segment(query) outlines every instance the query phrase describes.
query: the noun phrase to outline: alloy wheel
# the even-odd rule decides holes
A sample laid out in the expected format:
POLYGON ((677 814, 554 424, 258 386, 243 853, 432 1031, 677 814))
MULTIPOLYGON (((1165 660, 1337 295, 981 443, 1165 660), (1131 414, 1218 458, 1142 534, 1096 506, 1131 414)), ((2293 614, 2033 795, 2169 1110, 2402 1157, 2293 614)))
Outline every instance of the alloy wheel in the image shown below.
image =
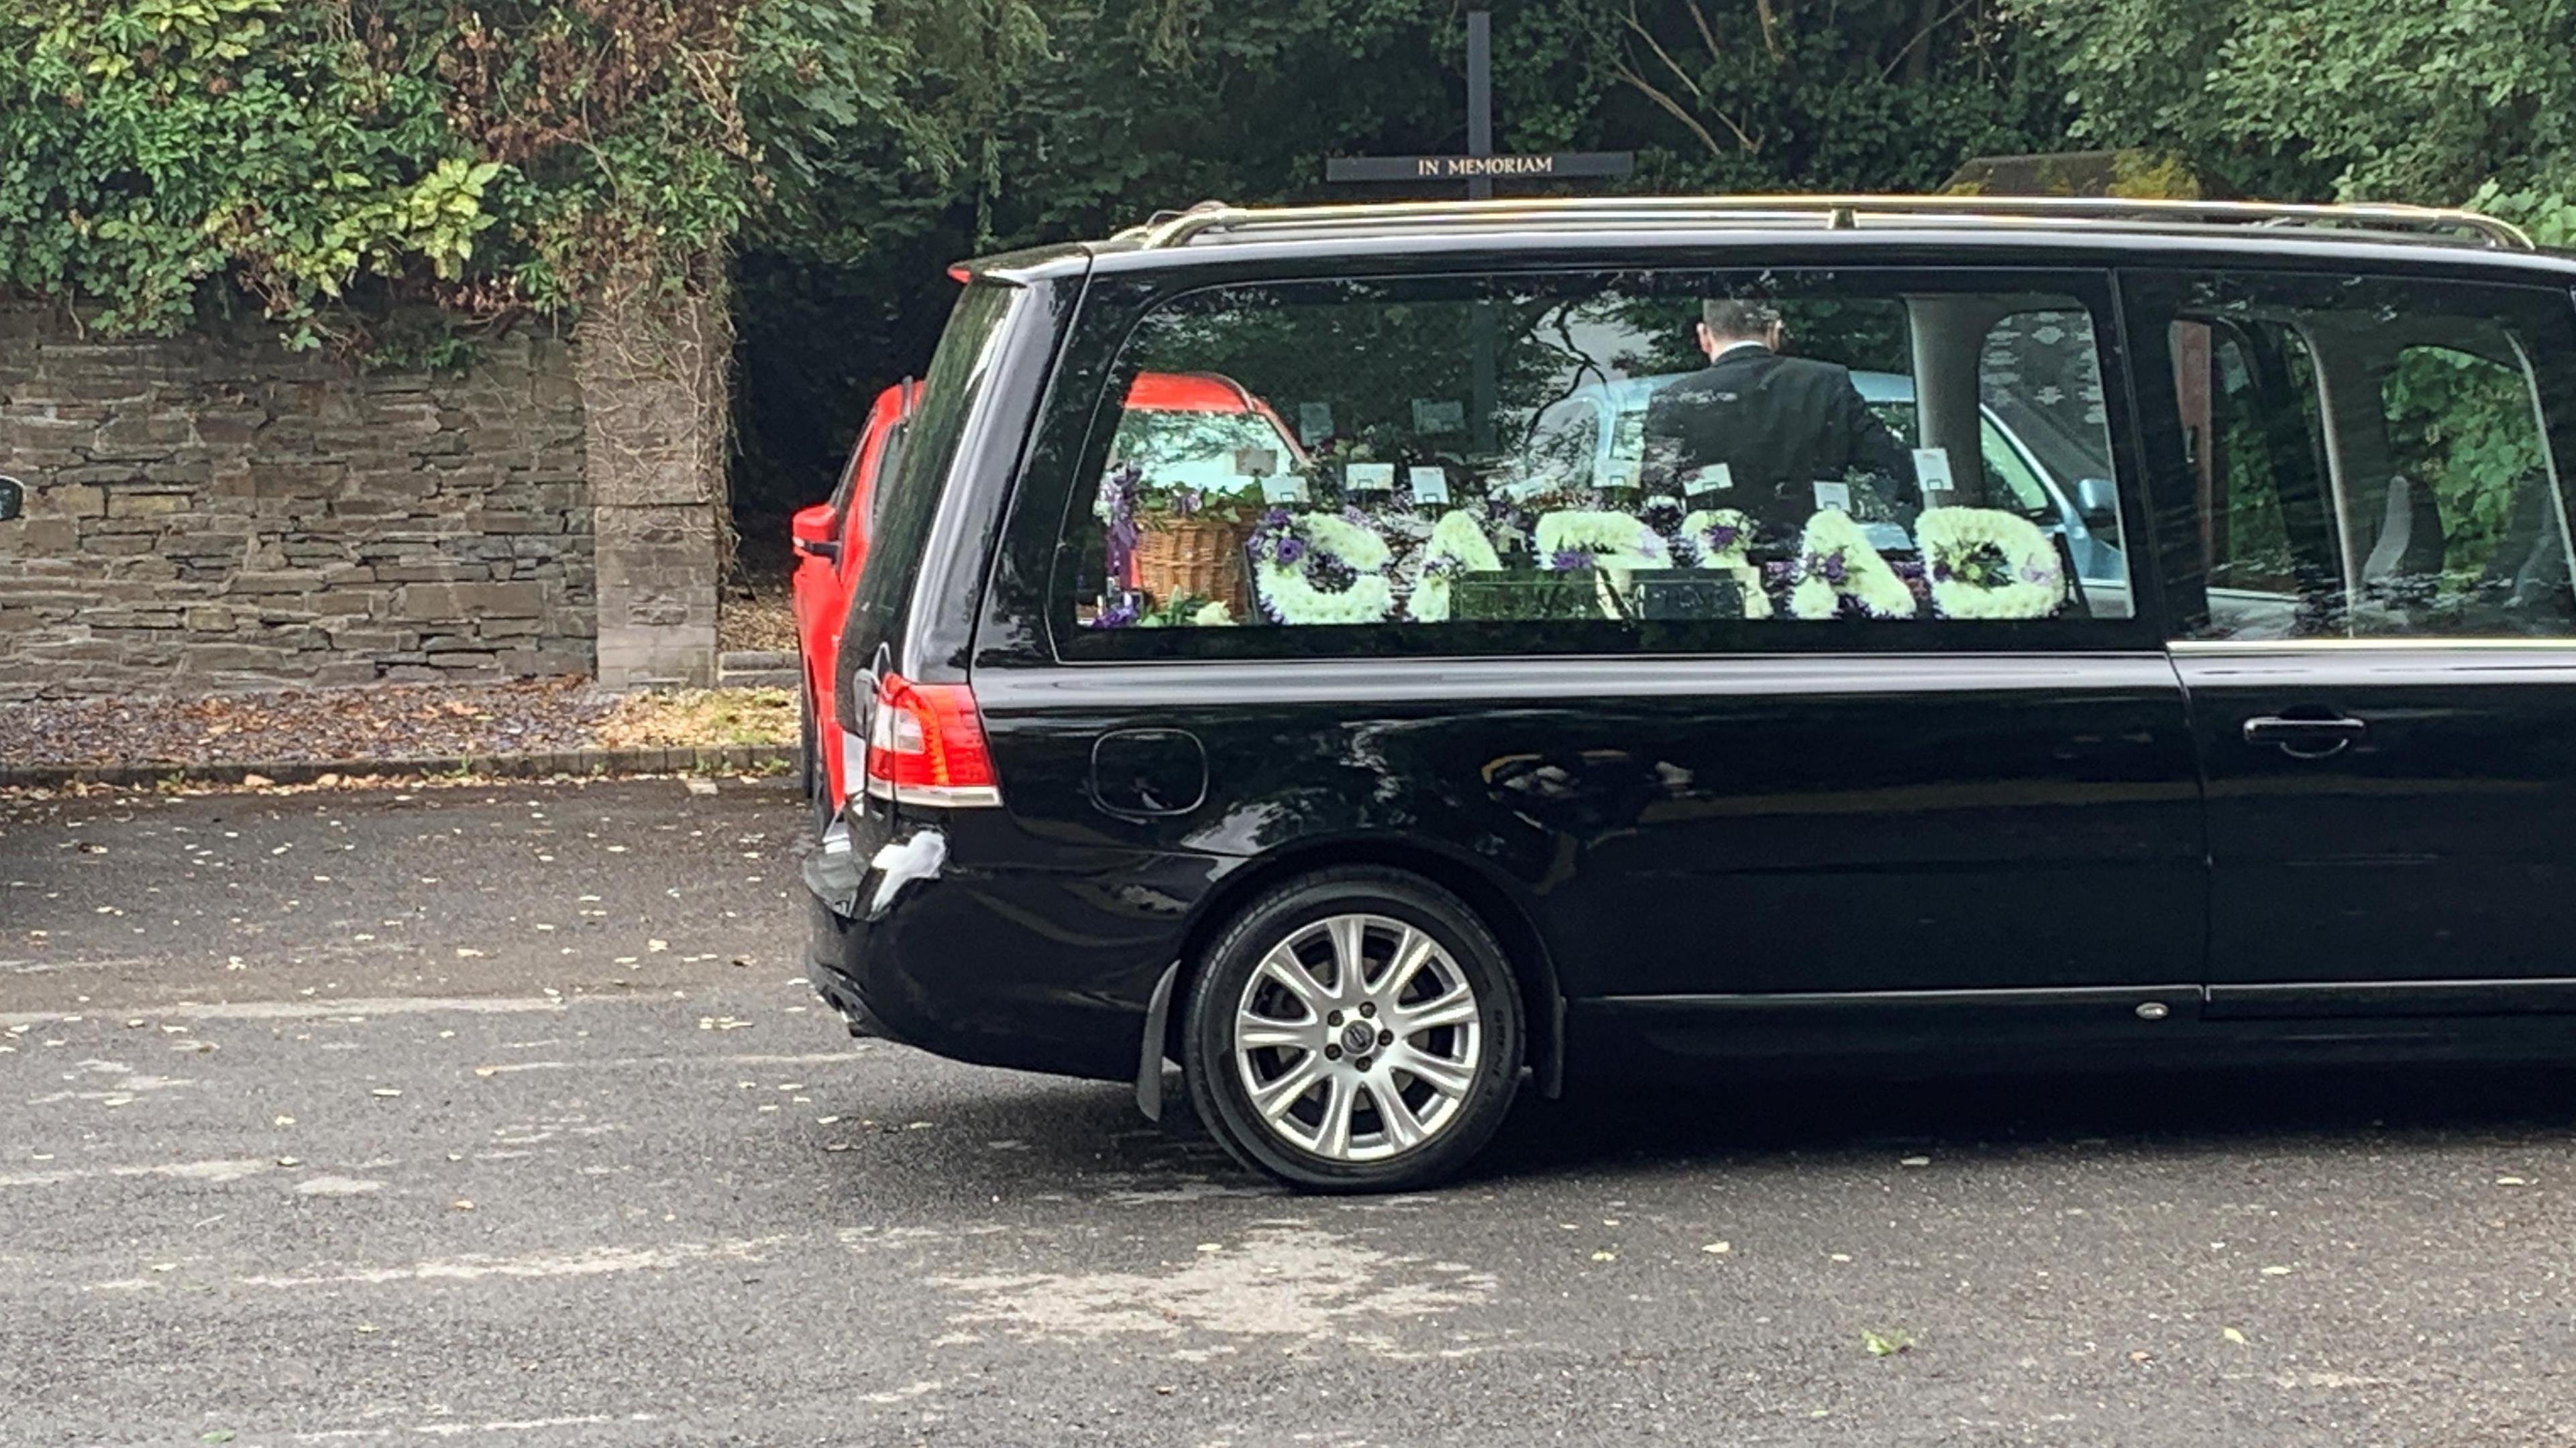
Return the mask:
POLYGON ((1243 988, 1231 1030, 1234 1062, 1257 1120, 1285 1143, 1327 1160, 1356 1163, 1381 1160, 1421 1148, 1457 1121, 1478 1074, 1483 1046, 1480 1003, 1466 971, 1429 933, 1397 919, 1356 913, 1333 915, 1298 927, 1264 954, 1243 988))

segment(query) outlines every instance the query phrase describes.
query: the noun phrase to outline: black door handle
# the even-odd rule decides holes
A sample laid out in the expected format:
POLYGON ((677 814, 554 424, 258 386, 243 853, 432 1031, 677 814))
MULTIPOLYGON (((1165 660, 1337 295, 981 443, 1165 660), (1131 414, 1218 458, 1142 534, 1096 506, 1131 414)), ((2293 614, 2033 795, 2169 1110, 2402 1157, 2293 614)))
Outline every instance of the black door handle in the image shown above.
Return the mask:
POLYGON ((2242 728, 2243 739, 2250 745, 2274 744, 2285 754, 2295 758, 2322 759, 2339 753, 2367 734, 2367 722, 2357 718, 2260 716, 2247 719, 2242 728))

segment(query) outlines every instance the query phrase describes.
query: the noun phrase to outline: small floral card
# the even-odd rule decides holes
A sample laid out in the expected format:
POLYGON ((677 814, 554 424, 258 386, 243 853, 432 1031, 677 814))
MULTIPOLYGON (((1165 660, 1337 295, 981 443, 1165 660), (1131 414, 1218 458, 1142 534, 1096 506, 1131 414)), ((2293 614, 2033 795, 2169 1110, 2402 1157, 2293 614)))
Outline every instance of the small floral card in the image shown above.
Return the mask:
POLYGON ((1382 462, 1354 462, 1344 465, 1344 486, 1350 492, 1392 492, 1395 484, 1395 464, 1382 462))

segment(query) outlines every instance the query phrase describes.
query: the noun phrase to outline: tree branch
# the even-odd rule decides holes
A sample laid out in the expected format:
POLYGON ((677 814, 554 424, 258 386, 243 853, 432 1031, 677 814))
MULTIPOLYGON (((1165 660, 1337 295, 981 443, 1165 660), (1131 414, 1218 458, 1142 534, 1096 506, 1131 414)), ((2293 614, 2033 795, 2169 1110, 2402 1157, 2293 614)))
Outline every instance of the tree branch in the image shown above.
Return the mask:
POLYGON ((1635 4, 1633 0, 1624 21, 1626 26, 1639 37, 1654 54, 1693 95, 1695 99, 1705 101, 1706 96, 1693 78, 1659 43, 1648 28, 1639 20, 1635 4))
MULTIPOLYGON (((1922 64, 1909 71, 1909 79, 1920 80, 1928 69, 1928 39, 1935 31, 1967 10, 1976 0, 1958 0, 1950 9, 1925 22, 1882 69, 1880 79, 1885 82, 1922 46, 1922 64)), ((1938 0, 1926 0, 1925 9, 1929 10, 1938 0)))
POLYGON ((1778 18, 1774 8, 1773 0, 1755 0, 1755 7, 1766 50, 1776 64, 1783 58, 1778 35, 1778 18))
MULTIPOLYGON (((1693 133, 1713 157, 1722 158, 1728 154, 1709 130, 1668 94, 1657 88, 1623 62, 1613 62, 1613 74, 1671 115, 1693 133)), ((1759 153, 1759 143, 1749 136, 1733 121, 1721 113, 1711 112, 1736 138, 1739 150, 1745 154, 1759 153)))

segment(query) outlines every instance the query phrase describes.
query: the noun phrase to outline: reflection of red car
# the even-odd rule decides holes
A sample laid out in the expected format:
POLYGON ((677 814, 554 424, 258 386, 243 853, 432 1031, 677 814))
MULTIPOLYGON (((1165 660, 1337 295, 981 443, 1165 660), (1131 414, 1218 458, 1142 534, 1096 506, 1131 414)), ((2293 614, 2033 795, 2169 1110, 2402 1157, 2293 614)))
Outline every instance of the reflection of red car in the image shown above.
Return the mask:
MULTIPOLYGON (((790 522, 798 562, 793 579, 794 610, 804 677, 804 777, 809 794, 827 819, 847 797, 833 710, 834 662, 851 593, 865 558, 873 504, 895 472, 906 425, 919 403, 919 383, 907 381, 879 394, 830 502, 801 509, 790 522)), ((1215 374, 1145 372, 1136 377, 1125 400, 1120 442, 1173 454, 1158 471, 1177 476, 1206 470, 1210 486, 1235 475, 1235 448, 1264 448, 1280 452, 1277 467, 1292 466, 1305 460, 1293 435, 1269 405, 1232 380, 1215 374), (1158 435, 1185 419, 1203 422, 1212 417, 1241 417, 1242 425, 1173 440, 1158 435)))
POLYGON ((793 608, 803 676, 802 781, 818 808, 828 813, 844 798, 840 750, 828 746, 825 721, 833 719, 834 662, 850 595, 865 558, 871 519, 880 484, 891 477, 911 413, 918 401, 919 384, 909 380, 884 389, 878 396, 829 501, 799 510, 790 521, 797 562, 792 581, 793 608))

